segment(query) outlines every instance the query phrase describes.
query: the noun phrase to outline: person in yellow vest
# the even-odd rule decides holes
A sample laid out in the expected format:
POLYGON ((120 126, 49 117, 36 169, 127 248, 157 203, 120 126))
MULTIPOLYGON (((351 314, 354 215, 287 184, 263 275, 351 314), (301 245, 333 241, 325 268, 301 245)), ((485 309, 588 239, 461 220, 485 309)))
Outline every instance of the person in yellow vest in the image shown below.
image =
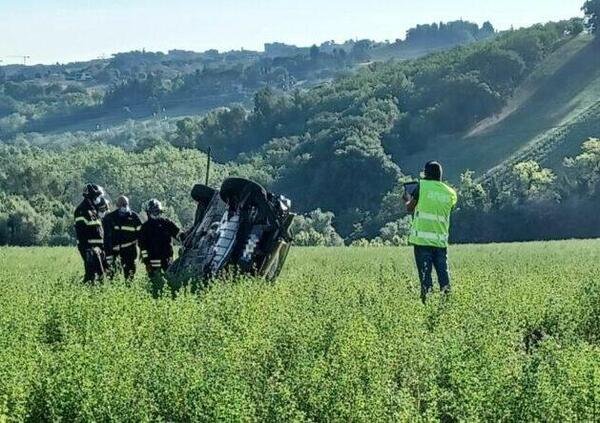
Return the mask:
POLYGON ((442 181, 443 172, 441 164, 435 161, 431 161, 425 164, 423 179, 419 181, 418 186, 412 194, 405 194, 404 200, 408 211, 413 214, 413 219, 409 242, 414 248, 415 259, 421 285, 421 300, 425 304, 427 295, 433 289, 432 271, 435 267, 441 292, 446 293, 450 292, 450 278, 448 266, 448 257, 447 253, 451 213, 457 202, 457 192, 442 181))

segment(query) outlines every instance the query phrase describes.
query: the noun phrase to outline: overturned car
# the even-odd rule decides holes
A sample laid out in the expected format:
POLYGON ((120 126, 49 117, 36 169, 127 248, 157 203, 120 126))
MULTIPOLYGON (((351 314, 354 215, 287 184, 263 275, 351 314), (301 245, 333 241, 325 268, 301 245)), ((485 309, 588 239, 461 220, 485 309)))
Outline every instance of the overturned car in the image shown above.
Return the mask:
POLYGON ((172 274, 207 280, 227 270, 273 280, 279 275, 287 256, 292 239, 289 231, 294 215, 290 210, 291 203, 289 199, 268 192, 259 184, 243 178, 228 178, 223 182, 219 191, 202 184, 195 185, 191 194, 197 205, 194 226, 187 234, 179 257, 169 269, 172 274))

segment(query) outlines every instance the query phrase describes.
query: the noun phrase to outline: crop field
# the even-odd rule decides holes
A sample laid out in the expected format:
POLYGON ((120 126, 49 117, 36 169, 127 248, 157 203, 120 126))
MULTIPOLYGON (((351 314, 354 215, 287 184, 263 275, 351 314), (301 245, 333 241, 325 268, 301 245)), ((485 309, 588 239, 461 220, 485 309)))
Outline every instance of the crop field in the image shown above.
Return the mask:
POLYGON ((95 288, 81 285, 81 260, 73 248, 0 249, 0 421, 348 421, 600 421, 600 241, 569 241, 542 243, 452 247, 450 257, 454 283, 452 295, 445 300, 435 293, 425 307, 421 304, 411 248, 382 248, 294 249, 280 279, 274 284, 253 280, 219 281, 198 295, 183 292, 175 301, 168 296, 153 301, 141 273, 130 286, 120 279, 95 288))

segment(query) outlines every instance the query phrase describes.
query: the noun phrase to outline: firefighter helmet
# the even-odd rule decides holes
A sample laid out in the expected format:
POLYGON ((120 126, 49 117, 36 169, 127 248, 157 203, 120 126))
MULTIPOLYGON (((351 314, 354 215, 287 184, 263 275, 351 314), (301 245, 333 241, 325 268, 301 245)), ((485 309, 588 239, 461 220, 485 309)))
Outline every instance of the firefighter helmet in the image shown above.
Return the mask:
POLYGON ((162 205, 159 200, 155 199, 152 199, 148 201, 146 205, 145 210, 149 215, 158 215, 162 213, 163 209, 162 205))
POLYGON ((101 186, 91 183, 87 183, 84 188, 83 193, 83 197, 92 200, 94 200, 105 195, 105 191, 104 190, 101 186))

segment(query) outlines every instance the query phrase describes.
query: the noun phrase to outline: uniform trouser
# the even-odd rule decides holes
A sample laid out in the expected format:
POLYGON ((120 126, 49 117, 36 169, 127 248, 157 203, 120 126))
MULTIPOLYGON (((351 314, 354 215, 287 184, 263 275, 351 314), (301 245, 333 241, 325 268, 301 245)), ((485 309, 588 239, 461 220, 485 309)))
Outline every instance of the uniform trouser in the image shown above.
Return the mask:
POLYGON ((92 248, 88 248, 78 247, 79 251, 84 263, 84 282, 88 283, 93 282, 97 279, 102 279, 105 273, 104 266, 103 262, 104 262, 102 251, 99 247, 92 248))
POLYGON ((138 256, 137 245, 132 245, 121 250, 115 253, 115 259, 118 258, 120 259, 120 266, 122 267, 125 279, 132 279, 136 272, 136 261, 138 256))
MULTIPOLYGON (((154 298, 158 298, 162 294, 165 283, 165 278, 164 274, 168 269, 172 263, 172 257, 167 258, 157 259, 148 259, 146 267, 152 286, 152 294, 154 298)), ((169 282, 169 286, 171 289, 172 296, 175 297, 177 289, 178 288, 169 282)))
POLYGON ((448 264, 447 249, 434 247, 420 246, 414 246, 414 253, 420 281, 421 285, 421 300, 425 303, 427 294, 431 292, 433 287, 432 276, 432 270, 435 268, 441 291, 445 293, 450 292, 450 278, 448 264))

